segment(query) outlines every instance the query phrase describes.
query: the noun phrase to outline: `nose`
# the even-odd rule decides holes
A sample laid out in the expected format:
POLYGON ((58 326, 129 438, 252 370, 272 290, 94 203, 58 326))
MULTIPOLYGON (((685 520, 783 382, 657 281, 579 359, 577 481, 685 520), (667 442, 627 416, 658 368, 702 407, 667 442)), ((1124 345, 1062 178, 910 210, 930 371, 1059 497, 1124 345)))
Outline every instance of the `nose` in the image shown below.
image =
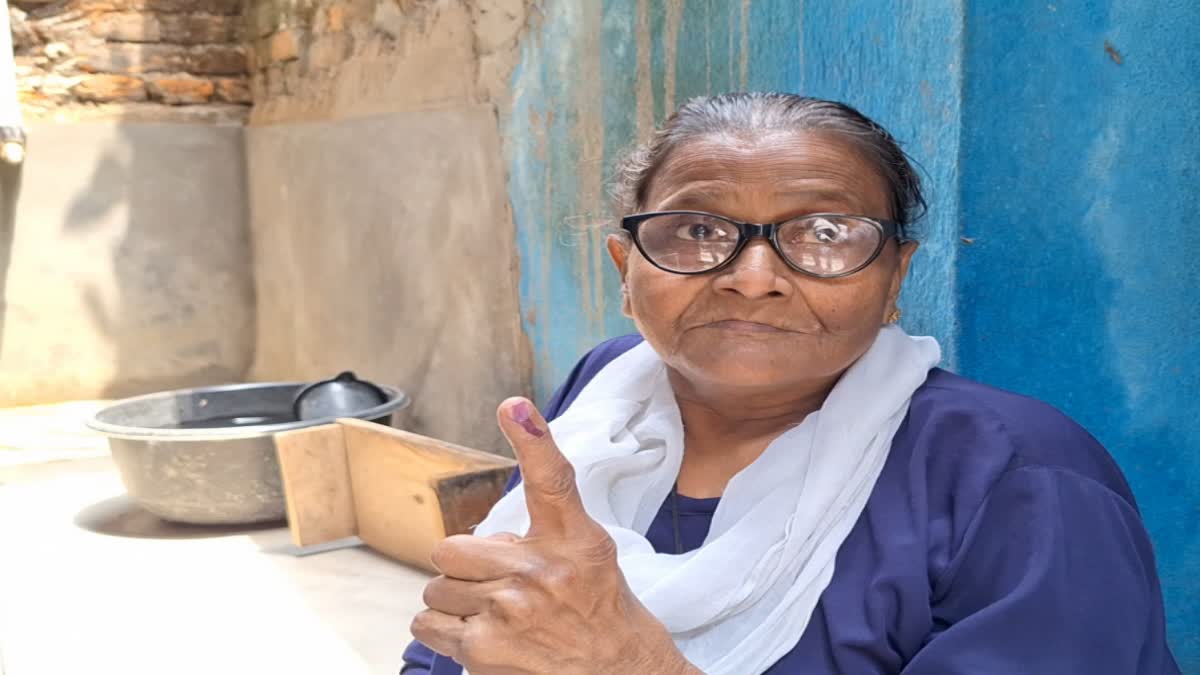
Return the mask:
POLYGON ((772 247, 769 241, 759 238, 748 242, 736 258, 719 272, 713 283, 715 290, 721 293, 734 293, 749 299, 759 299, 773 297, 784 297, 791 294, 792 289, 787 277, 790 269, 772 247))

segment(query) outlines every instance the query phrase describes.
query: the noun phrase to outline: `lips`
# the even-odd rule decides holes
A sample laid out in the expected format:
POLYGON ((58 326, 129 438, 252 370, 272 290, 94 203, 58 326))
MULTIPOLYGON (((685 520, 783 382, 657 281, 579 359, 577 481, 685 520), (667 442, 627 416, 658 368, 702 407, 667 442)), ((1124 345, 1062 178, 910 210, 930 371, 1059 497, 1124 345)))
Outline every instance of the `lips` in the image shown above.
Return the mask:
POLYGON ((729 319, 707 324, 708 327, 734 332, 755 333, 786 333, 790 331, 768 324, 751 321, 737 320, 729 319))

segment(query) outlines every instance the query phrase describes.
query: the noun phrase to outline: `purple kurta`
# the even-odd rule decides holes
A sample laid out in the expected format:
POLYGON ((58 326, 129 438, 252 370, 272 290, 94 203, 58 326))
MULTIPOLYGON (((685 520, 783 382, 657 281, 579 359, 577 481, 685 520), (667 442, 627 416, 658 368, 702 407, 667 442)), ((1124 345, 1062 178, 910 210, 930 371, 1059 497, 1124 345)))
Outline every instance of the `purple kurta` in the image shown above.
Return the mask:
MULTIPOLYGON (((1162 599, 1152 548, 1128 485, 1111 457, 1088 433, 1052 407, 935 369, 913 397, 908 415, 894 438, 890 454, 862 515, 839 550, 834 575, 797 645, 766 672, 772 675, 854 674, 953 675, 1174 675, 1180 672, 1167 647, 1162 599)), ((638 335, 605 341, 578 364, 543 412, 549 420, 563 412, 601 367, 642 340, 638 335)), ((679 523, 685 551, 701 547, 719 500, 679 498, 679 523)), ((404 675, 460 675, 461 666, 414 641, 404 653, 404 675)), ((665 502, 646 536, 658 552, 675 551, 670 500, 665 502)))

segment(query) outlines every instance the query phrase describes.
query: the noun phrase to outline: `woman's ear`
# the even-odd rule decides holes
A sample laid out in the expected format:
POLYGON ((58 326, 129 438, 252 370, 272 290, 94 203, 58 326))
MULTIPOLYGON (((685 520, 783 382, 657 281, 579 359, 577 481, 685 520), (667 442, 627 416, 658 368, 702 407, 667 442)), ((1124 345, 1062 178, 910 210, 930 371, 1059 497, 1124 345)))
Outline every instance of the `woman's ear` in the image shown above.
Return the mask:
POLYGON ((627 280, 628 265, 631 246, 631 242, 628 235, 622 232, 608 235, 606 242, 608 252, 617 270, 621 280, 622 304, 622 311, 625 316, 632 318, 632 311, 627 280))
MULTIPOLYGON (((889 301, 886 307, 896 308, 903 283, 907 275, 912 258, 918 247, 918 242, 909 240, 899 245, 897 264, 894 271, 889 290, 889 301)), ((891 309, 884 310, 890 314, 891 309)))

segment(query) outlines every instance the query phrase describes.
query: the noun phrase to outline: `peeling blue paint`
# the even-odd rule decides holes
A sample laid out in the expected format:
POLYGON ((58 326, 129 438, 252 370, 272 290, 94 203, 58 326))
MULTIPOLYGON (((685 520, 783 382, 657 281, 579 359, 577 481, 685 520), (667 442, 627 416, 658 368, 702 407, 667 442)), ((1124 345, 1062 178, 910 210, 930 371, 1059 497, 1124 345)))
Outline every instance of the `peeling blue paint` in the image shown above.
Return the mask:
POLYGON ((584 351, 604 338, 633 330, 619 312, 619 284, 602 252, 599 264, 583 265, 577 246, 602 246, 602 236, 580 235, 578 223, 598 220, 600 204, 582 204, 580 193, 597 188, 582 182, 581 164, 596 158, 579 156, 589 134, 602 138, 603 171, 591 175, 607 177, 615 162, 638 138, 640 113, 655 124, 675 105, 693 96, 744 89, 777 89, 848 101, 891 128, 926 170, 934 207, 921 228, 924 242, 903 299, 906 325, 915 332, 937 335, 945 347, 948 365, 956 364, 953 280, 957 236, 957 170, 962 0, 919 3, 901 17, 877 1, 842 8, 839 3, 800 3, 789 0, 605 0, 599 13, 588 20, 578 2, 559 0, 544 3, 539 24, 521 46, 521 60, 512 78, 513 106, 505 127, 510 166, 509 194, 513 204, 522 268, 520 292, 526 330, 533 347, 535 396, 543 401, 584 351), (576 125, 582 108, 599 106, 602 113, 590 128, 576 125), (598 81, 580 76, 590 59, 600 59, 598 81), (601 308, 598 293, 610 299, 601 308), (639 55, 639 39, 649 53, 639 55), (672 31, 672 11, 679 19, 672 31))

